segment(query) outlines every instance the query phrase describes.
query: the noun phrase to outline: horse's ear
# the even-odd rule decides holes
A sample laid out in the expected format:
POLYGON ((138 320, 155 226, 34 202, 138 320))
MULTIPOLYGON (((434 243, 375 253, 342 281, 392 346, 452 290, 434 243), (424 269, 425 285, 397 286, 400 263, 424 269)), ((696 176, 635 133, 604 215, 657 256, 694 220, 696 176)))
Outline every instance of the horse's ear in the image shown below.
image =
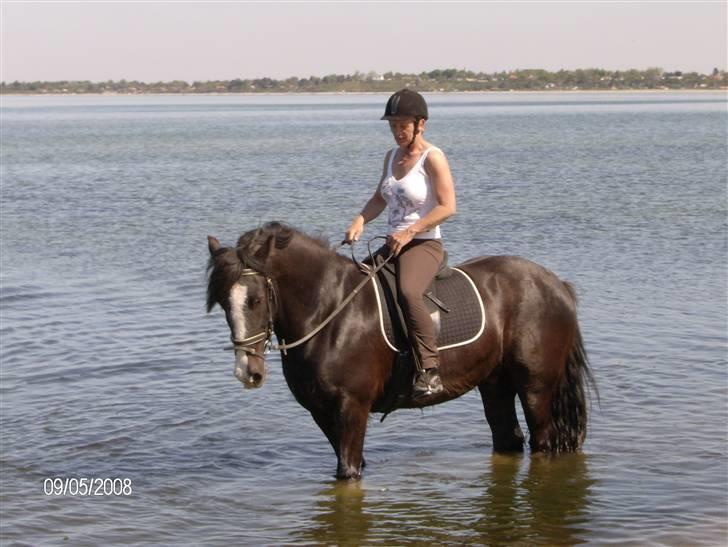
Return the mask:
POLYGON ((218 250, 222 247, 219 241, 215 237, 207 235, 208 243, 208 247, 211 255, 212 255, 218 250))
POLYGON ((256 252, 256 256, 262 259, 266 259, 271 256, 276 246, 276 235, 270 235, 266 240, 260 247, 258 251, 256 252))
POLYGON ((253 250, 253 256, 257 259, 264 261, 270 257, 274 250, 276 246, 276 235, 269 235, 264 241, 260 243, 258 247, 253 250))

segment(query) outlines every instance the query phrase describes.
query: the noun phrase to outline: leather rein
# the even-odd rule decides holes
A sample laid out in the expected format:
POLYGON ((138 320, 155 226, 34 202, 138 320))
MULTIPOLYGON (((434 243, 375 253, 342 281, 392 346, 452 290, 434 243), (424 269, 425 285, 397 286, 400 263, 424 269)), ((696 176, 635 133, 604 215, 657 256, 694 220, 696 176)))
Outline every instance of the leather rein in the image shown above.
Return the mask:
MULTIPOLYGON (((280 350, 287 356, 287 350, 297 347, 311 339, 317 334, 337 316, 361 290, 390 260, 394 255, 388 255, 382 263, 373 268, 358 262, 354 256, 354 245, 352 241, 352 257, 359 269, 368 274, 337 307, 332 313, 328 316, 313 330, 301 338, 290 343, 286 343, 281 337, 281 344, 274 344, 272 340, 274 332, 274 307, 277 307, 278 297, 271 277, 257 270, 250 268, 246 268, 241 271, 240 277, 251 276, 259 276, 264 277, 266 282, 268 317, 265 329, 257 334, 246 338, 238 340, 231 336, 232 346, 225 347, 224 350, 243 351, 248 355, 263 356, 271 350, 280 350), (256 350, 252 345, 264 341, 262 353, 256 350)), ((343 242, 338 248, 349 243, 343 242)), ((368 250, 371 258, 371 249, 368 250)))

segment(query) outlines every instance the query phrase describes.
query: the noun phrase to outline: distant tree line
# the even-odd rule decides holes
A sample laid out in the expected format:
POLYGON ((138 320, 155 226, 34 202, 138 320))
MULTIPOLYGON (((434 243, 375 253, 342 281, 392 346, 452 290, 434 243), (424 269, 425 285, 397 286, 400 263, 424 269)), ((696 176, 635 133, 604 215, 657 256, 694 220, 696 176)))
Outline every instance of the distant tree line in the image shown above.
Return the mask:
POLYGON ((693 72, 666 72, 659 68, 617 71, 592 68, 551 72, 539 69, 529 69, 488 73, 454 69, 438 69, 417 74, 408 74, 396 72, 376 73, 332 74, 321 77, 313 76, 306 78, 291 77, 281 81, 269 78, 202 81, 189 82, 178 80, 152 83, 126 80, 101 82, 81 81, 0 82, 0 94, 77 94, 218 93, 335 92, 387 92, 404 87, 426 92, 471 91, 549 90, 559 91, 570 90, 728 89, 728 74, 715 68, 710 75, 693 72))

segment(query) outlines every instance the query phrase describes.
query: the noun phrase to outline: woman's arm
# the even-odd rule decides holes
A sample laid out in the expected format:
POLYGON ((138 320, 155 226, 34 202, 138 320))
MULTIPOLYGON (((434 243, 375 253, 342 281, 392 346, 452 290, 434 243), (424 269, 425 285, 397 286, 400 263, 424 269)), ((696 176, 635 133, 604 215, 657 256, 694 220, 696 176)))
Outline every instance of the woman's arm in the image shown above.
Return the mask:
POLYGON ((425 169, 429 176, 437 204, 429 213, 408 228, 394 234, 390 238, 390 245, 395 255, 420 232, 428 231, 436 227, 456 213, 456 200, 454 184, 448 162, 444 154, 436 149, 428 154, 425 163, 425 169))
POLYGON ((377 189, 359 214, 354 219, 346 232, 344 241, 347 242, 357 241, 363 232, 364 225, 379 216, 386 206, 386 202, 380 192, 381 185, 386 175, 387 168, 390 151, 386 154, 382 174, 377 189))

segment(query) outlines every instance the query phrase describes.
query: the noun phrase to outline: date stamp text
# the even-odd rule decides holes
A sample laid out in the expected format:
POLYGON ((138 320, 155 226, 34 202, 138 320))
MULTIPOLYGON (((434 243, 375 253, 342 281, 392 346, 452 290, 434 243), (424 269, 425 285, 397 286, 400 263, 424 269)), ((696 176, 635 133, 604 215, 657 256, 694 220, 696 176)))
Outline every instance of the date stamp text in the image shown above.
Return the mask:
POLYGON ((53 478, 46 478, 43 482, 43 493, 47 496, 129 496, 133 494, 132 482, 130 478, 96 478, 57 477, 53 478))

